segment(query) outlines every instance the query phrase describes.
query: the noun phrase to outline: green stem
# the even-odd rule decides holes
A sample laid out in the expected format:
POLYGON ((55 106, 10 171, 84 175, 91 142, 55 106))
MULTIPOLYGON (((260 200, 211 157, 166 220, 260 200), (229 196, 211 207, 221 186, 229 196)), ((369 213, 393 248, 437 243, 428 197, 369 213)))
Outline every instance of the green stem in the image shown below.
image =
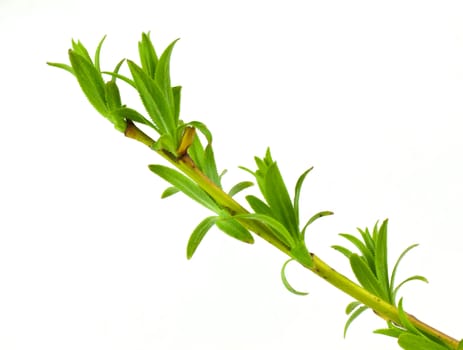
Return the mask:
MULTIPOLYGON (((379 316, 387 321, 391 321, 399 325, 401 324, 397 308, 375 295, 369 292, 354 282, 332 268, 322 260, 315 255, 311 253, 313 265, 309 266, 306 262, 300 259, 296 259, 301 264, 332 285, 370 308, 379 316)), ((220 205, 228 210, 232 214, 247 214, 248 211, 216 185, 203 173, 198 169, 187 153, 178 158, 167 152, 162 150, 156 150, 160 155, 187 175, 194 181, 216 201, 220 205)), ((294 258, 291 253, 290 248, 277 239, 266 226, 255 221, 240 219, 240 223, 260 237, 264 239, 287 255, 294 258)), ((452 349, 457 349, 458 345, 457 340, 439 331, 414 317, 414 316, 407 314, 410 322, 419 330, 431 336, 440 340, 452 349)), ((128 121, 125 136, 132 138, 142 143, 151 148, 153 148, 155 141, 140 130, 132 122, 128 121)))

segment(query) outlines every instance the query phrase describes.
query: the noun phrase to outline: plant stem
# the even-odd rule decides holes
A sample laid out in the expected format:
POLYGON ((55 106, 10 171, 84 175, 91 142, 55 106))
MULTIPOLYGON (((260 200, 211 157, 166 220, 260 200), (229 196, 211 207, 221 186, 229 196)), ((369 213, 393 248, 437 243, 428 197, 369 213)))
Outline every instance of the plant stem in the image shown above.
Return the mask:
MULTIPOLYGON (((313 263, 310 267, 306 262, 296 258, 291 253, 290 248, 275 238, 266 226, 255 221, 240 219, 240 223, 248 229, 267 241, 287 255, 294 258, 305 267, 332 285, 370 308, 379 316, 387 321, 391 321, 398 325, 401 325, 398 311, 396 307, 373 294, 335 270, 314 254, 310 253, 313 263)), ((241 214, 248 214, 248 211, 216 185, 203 173, 197 167, 187 153, 179 158, 163 150, 157 150, 155 151, 192 179, 220 205, 228 210, 232 215, 241 214)), ((419 330, 433 337, 438 339, 452 349, 457 349, 458 345, 458 341, 421 321, 412 315, 407 314, 409 321, 419 330)), ((156 142, 142 131, 134 124, 128 120, 125 136, 136 140, 153 149, 156 142)))

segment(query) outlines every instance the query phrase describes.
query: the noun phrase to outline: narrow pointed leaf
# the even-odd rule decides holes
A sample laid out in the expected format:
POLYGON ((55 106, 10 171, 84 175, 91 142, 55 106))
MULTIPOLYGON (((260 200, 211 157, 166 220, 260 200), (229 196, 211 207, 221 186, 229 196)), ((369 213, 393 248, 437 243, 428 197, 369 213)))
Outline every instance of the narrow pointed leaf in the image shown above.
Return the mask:
POLYGON ((265 175, 265 197, 274 215, 287 229, 293 236, 297 236, 299 233, 296 217, 288 192, 276 163, 273 163, 268 169, 265 175))
POLYGON ((245 197, 251 207, 255 213, 262 214, 270 216, 272 215, 272 213, 268 205, 265 203, 260 199, 252 195, 249 195, 245 197))
POLYGON ((377 278, 382 290, 388 295, 386 301, 392 303, 392 297, 389 285, 388 269, 387 252, 387 225, 388 221, 386 219, 381 226, 378 233, 376 241, 375 252, 375 270, 377 278))
POLYGON ((383 293, 375 275, 365 261, 361 257, 354 253, 350 258, 350 263, 353 271, 357 279, 362 286, 369 291, 377 296, 384 297, 383 293))
POLYGON ((283 283, 287 290, 296 295, 302 295, 300 296, 308 295, 308 293, 306 292, 301 292, 294 289, 290 284, 287 279, 286 274, 286 266, 287 266, 289 262, 293 261, 295 259, 288 259, 283 265, 281 271, 281 278, 283 283))
POLYGON ((392 271, 391 277, 391 281, 390 283, 392 288, 396 287, 395 286, 395 279, 398 267, 400 263, 406 254, 414 248, 418 246, 418 244, 413 244, 406 248, 401 254, 397 260, 392 271))
POLYGON ((170 61, 173 48, 175 44, 179 39, 177 39, 170 44, 161 55, 157 64, 154 78, 168 102, 169 105, 173 110, 174 106, 174 99, 173 92, 171 87, 170 70, 170 61))
POLYGON ((128 61, 129 68, 143 103, 148 113, 160 131, 162 135, 165 134, 173 135, 177 126, 172 124, 173 120, 170 114, 164 97, 156 83, 137 65, 131 61, 128 61))
POLYGON ((55 67, 66 70, 67 71, 74 75, 76 75, 75 74, 72 67, 69 65, 61 63, 47 62, 47 65, 54 67, 55 67))
POLYGON ((296 215, 297 224, 299 227, 299 219, 300 221, 299 214, 299 200, 302 187, 302 185, 307 175, 313 168, 314 167, 311 167, 301 174, 298 180, 297 181, 295 188, 295 192, 293 202, 294 211, 296 215))
POLYGON ((107 110, 105 98, 105 85, 100 73, 96 69, 93 65, 82 56, 71 50, 69 52, 69 56, 72 67, 79 84, 85 95, 89 101, 98 112, 104 116, 107 116, 107 110))
POLYGON ((95 67, 99 73, 100 71, 101 73, 100 64, 100 55, 102 46, 104 41, 105 41, 106 37, 106 34, 101 40, 98 45, 96 51, 94 59, 94 63, 95 67))
POLYGON ((377 334, 381 334, 387 336, 393 337, 394 338, 398 338, 403 332, 403 330, 401 330, 394 328, 387 328, 383 329, 378 329, 373 331, 373 333, 377 334))
POLYGON ((191 259, 197 248, 210 228, 215 224, 218 218, 217 216, 208 217, 199 223, 192 233, 189 239, 187 246, 187 259, 191 259))
POLYGON ((219 188, 223 188, 220 182, 220 178, 218 172, 215 160, 213 149, 211 144, 208 144, 205 149, 204 156, 205 156, 204 163, 204 168, 203 170, 207 177, 214 182, 219 188))
POLYGON ((165 189, 161 195, 161 198, 164 199, 169 197, 179 192, 179 190, 175 187, 168 187, 166 190, 165 189))
POLYGON ((221 210, 218 206, 211 198, 208 194, 201 189, 198 185, 188 178, 182 174, 173 169, 160 165, 149 165, 149 169, 194 200, 206 207, 215 212, 219 212, 221 210))
POLYGON ((303 229, 301 232, 302 238, 304 238, 307 227, 311 224, 316 220, 322 217, 327 216, 335 214, 334 213, 330 211, 322 211, 312 216, 307 222, 303 228, 303 229))
POLYGON ((353 253, 353 252, 346 248, 338 245, 333 245, 332 248, 338 251, 348 258, 349 260, 350 258, 350 257, 353 253))
POLYGON ((139 43, 139 54, 142 67, 145 72, 152 78, 154 78, 155 74, 156 67, 158 60, 154 47, 150 38, 150 33, 142 33, 142 39, 139 43))
POLYGON ((75 42, 77 41, 72 40, 72 51, 73 51, 79 55, 88 62, 93 65, 93 63, 88 51, 83 44, 79 41, 75 42))
POLYGON ((419 281, 427 283, 429 283, 427 279, 424 276, 416 275, 408 278, 403 281, 393 290, 393 295, 392 293, 393 300, 392 300, 394 303, 398 292, 402 286, 411 281, 419 281))
POLYGON ((354 302, 349 303, 346 308, 345 311, 346 314, 348 315, 353 311, 359 306, 363 304, 357 301, 352 301, 354 302))
POLYGON ((235 220, 231 218, 227 218, 223 219, 221 218, 215 222, 216 226, 221 230, 230 236, 245 243, 249 243, 250 244, 254 243, 254 238, 247 229, 243 227, 240 223, 235 220))
POLYGON ((350 316, 346 322, 344 329, 344 337, 346 337, 347 331, 349 327, 355 319, 368 309, 368 307, 366 306, 362 306, 358 308, 350 315, 350 316))
POLYGON ((253 213, 251 214, 241 214, 233 216, 236 218, 252 220, 260 222, 270 227, 278 239, 289 247, 294 247, 295 243, 293 238, 289 232, 280 222, 273 218, 263 214, 259 214, 253 213))
POLYGON ((341 233, 340 236, 346 239, 356 246, 360 252, 362 256, 363 256, 367 259, 369 267, 373 270, 375 268, 374 264, 374 260, 372 252, 370 252, 364 243, 356 237, 350 234, 341 233))
POLYGON ((228 193, 229 196, 232 197, 242 191, 254 185, 252 182, 248 181, 242 181, 233 186, 228 193))
POLYGON ((181 100, 181 86, 176 86, 172 88, 173 100, 174 118, 177 125, 179 121, 180 112, 181 100))
POLYGON ((126 107, 122 107, 111 111, 111 114, 115 114, 126 119, 131 120, 135 122, 147 125, 151 127, 158 132, 160 132, 159 131, 155 125, 138 112, 136 110, 126 107))
POLYGON ((413 334, 421 336, 423 334, 409 321, 408 317, 403 308, 403 301, 402 297, 399 301, 397 308, 400 321, 403 327, 413 334))
POLYGON ((448 350, 448 348, 424 337, 417 335, 409 333, 405 333, 400 335, 398 341, 399 345, 405 350, 448 350))

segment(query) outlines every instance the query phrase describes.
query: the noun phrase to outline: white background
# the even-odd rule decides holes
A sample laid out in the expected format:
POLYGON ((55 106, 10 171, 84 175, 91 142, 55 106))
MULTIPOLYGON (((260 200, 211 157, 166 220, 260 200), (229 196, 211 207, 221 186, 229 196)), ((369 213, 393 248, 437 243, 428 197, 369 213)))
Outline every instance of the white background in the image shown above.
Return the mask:
MULTIPOLYGON (((430 284, 413 283, 403 289, 407 310, 454 337, 463 337, 461 267, 463 192, 463 6, 460 1, 194 1, 0 0, 0 349, 99 349, 269 350, 274 349, 396 349, 395 340, 370 333, 384 324, 371 313, 365 314, 351 328, 347 338, 343 340, 344 307, 351 299, 309 272, 290 264, 289 277, 295 288, 311 292, 308 297, 298 297, 284 290, 278 275, 286 256, 260 240, 250 247, 212 230, 190 262, 185 259, 185 247, 190 231, 208 213, 180 195, 164 201, 158 197, 166 185, 146 168, 148 164, 162 162, 157 155, 114 130, 87 102, 71 74, 44 65, 46 61, 66 62, 71 38, 80 39, 92 52, 100 38, 108 33, 102 56, 104 68, 110 70, 121 57, 135 58, 141 31, 151 31, 158 51, 180 36, 172 58, 173 82, 183 86, 182 119, 204 121, 213 132, 219 168, 228 168, 227 185, 248 178, 237 165, 253 166, 253 155, 262 156, 268 145, 290 184, 309 166, 314 165, 303 192, 302 209, 307 217, 319 210, 333 210, 336 215, 316 222, 308 234, 309 248, 339 270, 350 276, 347 261, 329 247, 342 242, 337 233, 354 232, 356 227, 372 226, 376 220, 390 219, 391 260, 405 247, 416 242, 421 244, 403 263, 402 277, 420 273, 428 277, 430 284)), ((139 102, 132 93, 123 101, 136 107, 139 102)))

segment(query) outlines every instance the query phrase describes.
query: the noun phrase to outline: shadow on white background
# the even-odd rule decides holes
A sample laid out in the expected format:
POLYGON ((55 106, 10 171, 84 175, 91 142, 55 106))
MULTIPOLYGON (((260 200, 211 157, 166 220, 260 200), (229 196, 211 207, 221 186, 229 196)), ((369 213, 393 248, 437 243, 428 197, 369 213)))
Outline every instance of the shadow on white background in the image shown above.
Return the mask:
MULTIPOLYGON (((175 49, 172 64, 173 82, 183 86, 182 119, 203 121, 212 129, 219 167, 230 169, 225 182, 230 184, 249 177, 235 167, 253 165, 253 155, 262 156, 268 146, 291 184, 305 168, 314 165, 302 195, 302 208, 308 217, 318 210, 333 210, 336 215, 319 221, 308 234, 308 247, 339 270, 348 274, 348 263, 329 247, 342 241, 336 234, 375 224, 376 220, 390 219, 391 260, 411 243, 421 244, 403 263, 403 277, 418 273, 429 277, 430 285, 412 284, 404 289, 405 305, 410 312, 455 337, 463 335, 460 273, 461 262, 463 194, 462 138, 463 54, 463 8, 460 2, 394 1, 381 4, 364 1, 302 2, 250 1, 4 1, 0 2, 0 90, 2 135, 0 139, 0 349, 241 349, 286 349, 292 347, 318 349, 398 348, 394 340, 370 333, 384 324, 370 313, 353 324, 346 340, 341 337, 345 320, 344 307, 351 299, 308 272, 293 265, 289 271, 290 281, 299 289, 311 292, 306 298, 287 293, 279 279, 279 270, 286 257, 260 240, 253 246, 247 246, 213 230, 190 262, 185 259, 185 247, 190 231, 208 213, 180 196, 161 201, 159 197, 166 184, 149 172, 146 165, 162 161, 158 156, 120 134, 91 108, 71 75, 44 65, 46 61, 65 62, 72 38, 79 39, 92 51, 102 36, 108 34, 102 53, 103 65, 109 71, 122 56, 135 59, 141 31, 150 31, 159 51, 178 36, 182 38, 175 49)), ((139 104, 135 95, 124 103, 139 104)))

